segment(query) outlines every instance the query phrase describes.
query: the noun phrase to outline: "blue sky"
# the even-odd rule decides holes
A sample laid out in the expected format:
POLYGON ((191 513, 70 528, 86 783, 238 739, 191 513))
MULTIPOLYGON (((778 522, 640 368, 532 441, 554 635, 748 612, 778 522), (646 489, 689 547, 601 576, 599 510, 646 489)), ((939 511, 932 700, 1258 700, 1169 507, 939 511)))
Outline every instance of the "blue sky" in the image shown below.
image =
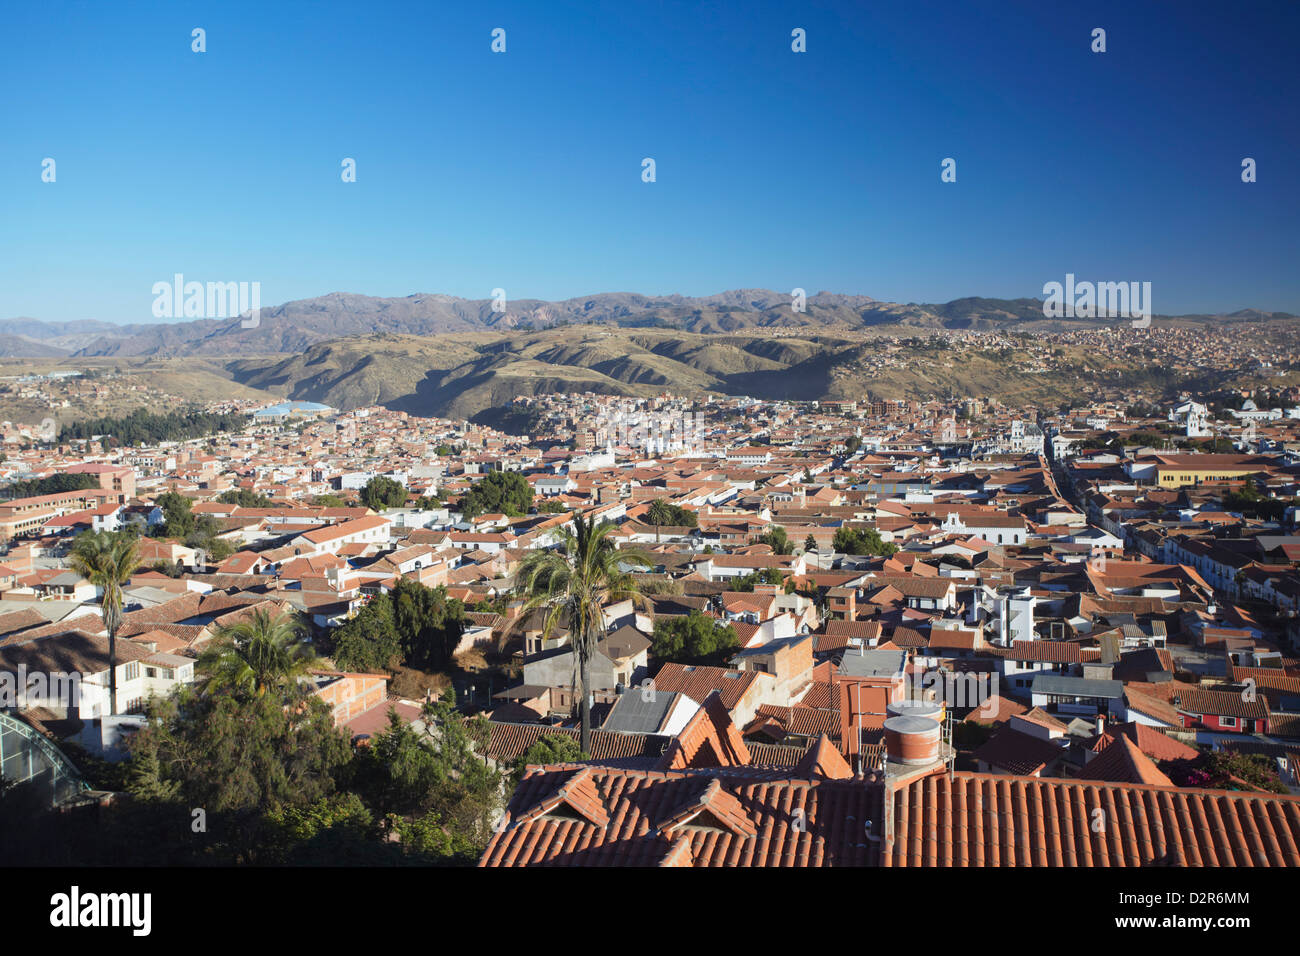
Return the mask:
POLYGON ((189 281, 260 281, 264 306, 339 290, 394 297, 420 292, 558 299, 601 291, 702 294, 743 287, 863 293, 887 300, 937 302, 964 295, 1029 296, 1071 271, 1081 280, 1152 281, 1155 312, 1229 311, 1248 306, 1300 313, 1300 79, 1293 63, 1300 4, 1272 3, 689 3, 59 3, 9 5, 0 44, 0 317, 151 321, 152 285, 181 271, 189 281), (1258 161, 1258 182, 1241 183, 1242 157, 1258 161), (1107 53, 1090 52, 1092 28, 1107 29, 1107 53), (490 52, 492 28, 506 28, 507 53, 490 52), (807 30, 807 53, 790 52, 792 28, 807 30), (944 157, 957 159, 957 183, 939 181, 944 157), (342 158, 357 160, 357 183, 340 181, 342 158), (207 53, 191 52, 192 28, 207 30, 207 53), (656 159, 657 182, 641 182, 642 157, 656 159), (56 159, 57 182, 40 182, 43 158, 56 159))

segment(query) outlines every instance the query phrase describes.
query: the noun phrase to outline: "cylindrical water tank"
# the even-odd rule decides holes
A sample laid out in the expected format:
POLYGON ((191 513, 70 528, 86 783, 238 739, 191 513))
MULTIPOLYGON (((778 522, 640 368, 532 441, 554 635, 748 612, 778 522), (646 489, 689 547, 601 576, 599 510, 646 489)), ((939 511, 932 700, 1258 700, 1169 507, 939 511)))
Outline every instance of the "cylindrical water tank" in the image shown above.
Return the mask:
POLYGON ((888 759, 912 766, 921 766, 936 762, 939 758, 941 731, 939 722, 926 717, 903 715, 890 717, 884 722, 885 740, 888 759))
POLYGON ((941 704, 936 702, 916 699, 906 699, 887 704, 887 712, 889 716, 914 716, 927 718, 937 721, 942 721, 943 709, 941 704))

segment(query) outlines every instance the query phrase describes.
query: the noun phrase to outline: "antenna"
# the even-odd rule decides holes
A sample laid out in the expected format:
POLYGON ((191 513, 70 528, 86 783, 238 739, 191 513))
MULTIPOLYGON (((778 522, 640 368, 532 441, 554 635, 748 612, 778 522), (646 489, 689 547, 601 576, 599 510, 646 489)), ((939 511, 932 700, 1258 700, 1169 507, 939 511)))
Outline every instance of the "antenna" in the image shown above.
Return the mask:
POLYGON ((861 682, 856 682, 857 700, 857 714, 855 715, 858 721, 858 736, 857 771, 860 776, 863 772, 863 749, 864 745, 863 734, 864 730, 861 712, 861 682))
POLYGON ((950 778, 952 777, 955 769, 955 756, 956 752, 955 745, 953 741, 954 723, 954 713, 952 707, 945 707, 945 721, 947 733, 947 741, 948 751, 945 755, 945 763, 947 767, 947 771, 950 778))

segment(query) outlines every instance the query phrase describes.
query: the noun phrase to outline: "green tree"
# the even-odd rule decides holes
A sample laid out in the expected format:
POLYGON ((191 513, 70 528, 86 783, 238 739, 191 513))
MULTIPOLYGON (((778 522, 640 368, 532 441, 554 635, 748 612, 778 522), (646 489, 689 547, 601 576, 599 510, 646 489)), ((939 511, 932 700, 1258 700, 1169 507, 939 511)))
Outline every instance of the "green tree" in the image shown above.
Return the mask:
POLYGON ((1197 768, 1190 770, 1191 778, 1189 785, 1228 790, 1245 790, 1240 781, 1269 792, 1288 793, 1286 786, 1281 782, 1272 759, 1262 755, 1247 754, 1230 750, 1204 752, 1197 768))
POLYGON ((814 536, 810 533, 806 538, 803 547, 805 552, 817 550, 817 543, 814 536))
POLYGON ((371 672, 394 671, 402 665, 423 669, 441 668, 449 665, 464 628, 466 608, 458 599, 448 598, 444 587, 431 588, 409 579, 400 578, 388 593, 378 595, 350 620, 329 635, 330 652, 337 666, 345 669, 371 672))
POLYGON ((730 583, 730 589, 734 591, 752 592, 756 584, 771 585, 781 585, 785 580, 785 575, 779 570, 775 568, 767 568, 734 578, 730 583))
POLYGON ((229 504, 234 504, 241 507, 252 508, 272 508, 272 501, 268 496, 259 494, 249 489, 240 488, 230 490, 219 496, 218 501, 229 504))
POLYGON ((126 446, 153 444, 163 441, 184 441, 220 432, 241 431, 251 422, 251 416, 234 413, 207 413, 197 407, 158 415, 140 408, 123 417, 107 417, 86 420, 62 426, 59 440, 88 439, 98 435, 109 435, 116 443, 126 446))
POLYGON ((404 485, 394 479, 381 475, 376 475, 367 482, 360 494, 361 501, 367 507, 376 511, 382 511, 387 508, 394 508, 402 506, 406 501, 408 493, 404 485))
POLYGON ((331 709, 305 687, 293 686, 286 696, 277 694, 201 693, 190 687, 181 688, 173 697, 154 703, 151 722, 132 739, 133 762, 163 769, 140 780, 140 788, 174 788, 189 807, 205 807, 209 813, 230 813, 253 818, 279 806, 304 806, 335 792, 335 776, 348 762, 350 747, 344 734, 335 728, 331 709))
POLYGON ((475 752, 487 742, 488 726, 483 718, 463 719, 457 710, 454 692, 448 692, 442 699, 424 705, 420 729, 404 722, 391 710, 388 728, 373 737, 369 746, 358 751, 345 777, 375 813, 407 843, 420 851, 470 861, 477 858, 490 837, 494 819, 501 813, 503 777, 475 752))
POLYGON ((386 862, 375 850, 381 846, 373 838, 373 815, 356 793, 342 792, 323 797, 305 805, 279 804, 268 810, 263 820, 264 834, 260 842, 259 855, 265 863, 273 864, 332 866, 355 862, 363 864, 386 862))
POLYGON ((374 673, 385 671, 392 673, 400 666, 403 658, 402 643, 393 618, 392 602, 388 594, 379 594, 354 617, 335 630, 331 636, 333 643, 332 656, 336 666, 344 670, 374 673))
POLYGON ((647 513, 647 520, 658 529, 661 526, 684 527, 698 528, 698 517, 694 512, 681 506, 671 504, 661 498, 653 501, 647 513))
POLYGON ((313 500, 313 505, 326 508, 337 508, 346 507, 345 501, 337 495, 330 494, 316 496, 313 500))
POLYGON ((202 684, 206 693, 232 692, 239 695, 261 696, 272 690, 278 691, 280 696, 308 671, 313 661, 311 647, 303 641, 305 627, 296 613, 283 612, 274 615, 266 608, 257 608, 236 622, 220 627, 198 660, 198 668, 203 675, 202 684))
POLYGON ((834 552, 853 555, 889 555, 895 553, 898 549, 896 545, 884 541, 876 529, 869 528, 861 529, 857 528, 841 527, 836 531, 833 542, 834 552))
POLYGON ((657 661, 691 664, 722 664, 739 646, 739 640, 734 627, 693 609, 687 616, 661 617, 655 621, 651 651, 657 661))
POLYGON ((656 498, 647 509, 646 515, 647 521, 655 527, 657 544, 661 539, 660 532, 661 526, 671 524, 672 516, 671 507, 667 501, 662 498, 656 498))
POLYGON ((524 601, 521 618, 537 608, 546 608, 543 631, 549 634, 563 617, 570 632, 580 679, 581 750, 590 754, 591 700, 589 664, 597 643, 605 634, 604 608, 607 603, 640 598, 636 583, 624 567, 651 567, 650 559, 640 551, 630 550, 618 551, 610 537, 615 525, 575 514, 571 528, 564 526, 559 550, 533 550, 524 557, 517 574, 518 590, 524 601))
POLYGON ((794 547, 793 543, 789 541, 785 528, 774 524, 770 529, 756 539, 758 543, 766 544, 771 547, 774 553, 778 555, 789 555, 793 553, 794 547))
POLYGON ((493 471, 473 485, 462 499, 461 508, 464 518, 469 520, 484 514, 502 513, 508 516, 521 516, 527 514, 533 504, 533 488, 519 472, 493 471))
POLYGON ((102 618, 108 634, 110 713, 117 714, 116 651, 116 637, 123 621, 122 600, 122 589, 140 565, 138 542, 134 534, 127 531, 109 532, 99 531, 80 533, 73 543, 69 557, 71 568, 99 588, 102 618))
POLYGON ((161 537, 183 539, 194 530, 195 520, 192 514, 192 500, 174 491, 167 491, 157 497, 154 504, 161 509, 164 520, 160 533, 161 537))
POLYGON ((57 473, 48 477, 15 482, 0 492, 7 499, 31 497, 99 487, 98 477, 92 474, 77 474, 57 473))
POLYGON ((409 666, 425 669, 446 667, 451 664, 454 651, 463 633, 465 619, 463 605, 459 600, 448 598, 444 586, 431 588, 407 578, 399 578, 388 594, 392 603, 393 621, 401 644, 404 662, 409 666))
POLYGON ((221 525, 213 515, 204 514, 190 520, 190 530, 183 537, 184 546, 204 551, 211 562, 218 563, 224 560, 234 553, 234 545, 228 540, 220 537, 221 525))
POLYGON ((514 762, 510 779, 513 788, 517 788, 522 781, 528 766, 549 765, 578 762, 588 759, 588 755, 582 751, 577 741, 568 735, 548 734, 540 737, 514 762))

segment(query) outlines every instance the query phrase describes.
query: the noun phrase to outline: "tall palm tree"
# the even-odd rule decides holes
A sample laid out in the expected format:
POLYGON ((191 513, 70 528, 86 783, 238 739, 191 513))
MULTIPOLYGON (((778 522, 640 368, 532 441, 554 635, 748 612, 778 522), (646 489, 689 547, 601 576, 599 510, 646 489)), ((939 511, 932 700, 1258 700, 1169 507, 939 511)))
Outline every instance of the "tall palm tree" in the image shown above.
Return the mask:
POLYGON ((615 526, 607 521, 597 524, 595 518, 586 519, 575 511, 571 528, 564 526, 559 550, 533 550, 522 561, 516 578, 518 591, 524 600, 520 620, 538 607, 546 610, 542 633, 549 634, 561 618, 565 618, 571 636, 581 689, 580 713, 581 717, 580 745, 584 753, 590 754, 591 698, 589 665, 597 644, 607 631, 603 611, 606 604, 641 597, 637 585, 627 567, 646 567, 652 565, 648 557, 638 550, 618 550, 610 536, 615 526))
POLYGON ((672 512, 667 502, 662 498, 656 498, 647 510, 647 517, 656 530, 656 543, 660 543, 660 526, 669 523, 672 519, 672 512))
POLYGON ((303 641, 304 627, 300 618, 292 612, 273 613, 265 608, 257 608, 235 622, 219 627, 209 645, 199 657, 198 666, 204 674, 203 689, 209 693, 230 689, 243 694, 263 696, 268 690, 294 684, 299 676, 307 672, 314 660, 314 652, 303 641))
POLYGON ((133 533, 123 531, 113 532, 82 532, 74 541, 69 556, 71 568, 101 590, 101 611, 109 642, 109 715, 117 713, 116 648, 116 636, 123 621, 122 600, 122 588, 139 566, 140 558, 137 539, 133 533))

